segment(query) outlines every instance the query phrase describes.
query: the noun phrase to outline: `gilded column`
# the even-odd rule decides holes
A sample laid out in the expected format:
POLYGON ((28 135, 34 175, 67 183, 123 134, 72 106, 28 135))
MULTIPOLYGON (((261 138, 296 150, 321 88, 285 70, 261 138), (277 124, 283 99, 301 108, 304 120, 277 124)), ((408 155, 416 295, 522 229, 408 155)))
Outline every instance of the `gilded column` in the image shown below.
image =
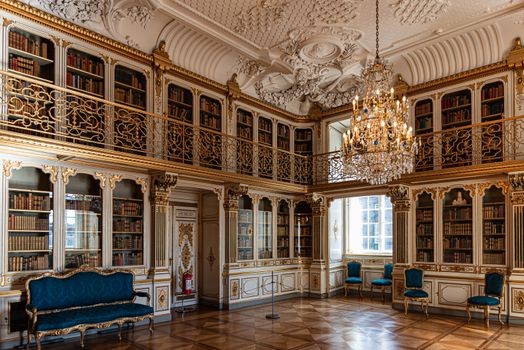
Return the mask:
POLYGON ((312 211, 313 260, 311 265, 310 274, 310 292, 319 296, 324 297, 328 295, 329 287, 329 272, 327 268, 326 258, 328 257, 328 248, 327 239, 328 241, 327 218, 328 206, 326 197, 317 193, 314 193, 306 195, 306 200, 311 207, 312 211))

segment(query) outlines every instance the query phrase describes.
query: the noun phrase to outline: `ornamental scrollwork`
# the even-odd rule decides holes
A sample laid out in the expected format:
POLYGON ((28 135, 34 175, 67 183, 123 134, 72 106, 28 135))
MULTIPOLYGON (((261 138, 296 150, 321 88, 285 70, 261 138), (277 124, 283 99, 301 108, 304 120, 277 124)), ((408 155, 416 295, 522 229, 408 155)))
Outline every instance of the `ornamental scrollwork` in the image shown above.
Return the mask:
POLYGON ((306 194, 306 201, 310 206, 312 210, 314 215, 324 215, 327 211, 327 203, 326 196, 316 193, 306 194))
POLYGON ((22 166, 20 161, 4 160, 3 163, 3 173, 5 177, 9 178, 12 174, 12 170, 16 170, 21 168, 22 166))
POLYGON ((165 173, 161 174, 152 176, 151 180, 152 186, 151 186, 154 191, 170 192, 174 187, 176 187, 178 180, 178 176, 173 174, 170 174, 165 173))
POLYGON ((59 170, 57 166, 54 166, 45 164, 41 166, 44 172, 50 175, 50 181, 55 185, 58 180, 58 174, 59 170))
POLYGON ((515 173, 509 175, 509 179, 508 180, 510 187, 512 191, 524 191, 524 173, 515 173))
POLYGON ((69 183, 69 179, 71 176, 75 176, 77 173, 77 169, 73 168, 62 168, 61 175, 62 173, 62 180, 65 186, 66 185, 69 183))
POLYGON ((147 192, 148 188, 148 179, 144 177, 137 177, 135 180, 136 183, 141 186, 141 190, 144 195, 147 192))
POLYGON ((409 211, 411 205, 409 195, 409 187, 404 185, 396 185, 394 186, 390 186, 387 192, 386 191, 386 196, 390 198, 393 208, 397 211, 409 211))
POLYGON ((105 189, 107 181, 107 174, 100 172, 95 172, 94 177, 98 179, 100 183, 100 187, 103 189, 105 189))
POLYGON ((238 201, 242 195, 248 195, 248 186, 239 184, 234 184, 226 187, 226 197, 224 201, 224 209, 229 210, 238 210, 238 201))
POLYGON ((122 175, 111 175, 109 179, 109 183, 110 187, 112 190, 116 187, 116 183, 122 180, 122 175))

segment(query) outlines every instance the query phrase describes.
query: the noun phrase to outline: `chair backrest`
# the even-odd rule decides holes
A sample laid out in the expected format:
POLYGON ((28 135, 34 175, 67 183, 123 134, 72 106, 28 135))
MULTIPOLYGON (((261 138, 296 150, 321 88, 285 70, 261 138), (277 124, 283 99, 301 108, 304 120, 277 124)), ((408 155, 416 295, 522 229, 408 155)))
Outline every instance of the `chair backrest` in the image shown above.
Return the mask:
POLYGON ((485 281, 484 292, 486 296, 491 296, 502 297, 505 277, 504 273, 495 272, 485 273, 485 281))
POLYGON ((390 263, 384 265, 384 274, 383 278, 391 280, 392 278, 392 274, 394 265, 390 263))
POLYGON ((348 273, 348 277, 361 277, 361 264, 360 262, 352 261, 347 264, 348 273))
POLYGON ((84 268, 83 272, 78 270, 64 275, 46 275, 29 279, 26 284, 28 296, 28 303, 40 311, 86 306, 98 304, 103 304, 130 301, 134 298, 134 291, 133 286, 134 280, 134 276, 131 272, 117 271, 107 273, 92 268, 88 271, 84 268))
POLYGON ((422 289, 423 287, 423 270, 415 268, 410 268, 405 270, 404 269, 405 281, 405 287, 408 289, 422 289))

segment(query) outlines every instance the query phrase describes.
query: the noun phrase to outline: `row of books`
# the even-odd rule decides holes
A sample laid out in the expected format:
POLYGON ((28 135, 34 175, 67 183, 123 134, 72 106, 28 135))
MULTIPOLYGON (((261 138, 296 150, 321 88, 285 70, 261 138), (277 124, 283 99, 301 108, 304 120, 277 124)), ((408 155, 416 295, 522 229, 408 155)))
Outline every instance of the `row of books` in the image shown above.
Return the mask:
POLYGON ((483 241, 483 249, 492 250, 499 249, 501 250, 505 249, 505 238, 495 238, 491 237, 487 238, 485 237, 483 241))
POLYGON ((118 218, 120 219, 113 219, 113 231, 120 232, 131 232, 135 233, 138 232, 142 232, 143 228, 143 224, 142 220, 130 220, 122 219, 118 218))
POLYGON ((49 235, 41 235, 37 236, 33 235, 9 235, 8 240, 8 251, 33 250, 49 250, 49 235))
POLYGON ((427 224, 418 224, 416 227, 416 234, 419 235, 432 235, 433 233, 433 224, 431 223, 427 224))
POLYGON ((433 256, 433 251, 418 251, 417 254, 417 261, 424 262, 432 262, 434 261, 433 256))
POLYGON ((103 95, 104 93, 104 82, 99 80, 94 79, 90 77, 86 77, 75 73, 67 72, 66 77, 66 84, 71 87, 83 90, 94 94, 103 95))
POLYGON ((301 225, 301 226, 310 224, 310 217, 308 216, 295 216, 295 225, 301 225))
POLYGON ((251 113, 244 112, 240 110, 238 110, 237 113, 237 120, 238 122, 252 126, 253 124, 253 118, 251 114, 251 113))
POLYGON ((415 115, 418 115, 430 113, 432 112, 432 102, 427 102, 423 103, 417 103, 415 107, 415 115))
POLYGON ((484 264, 497 265, 504 265, 505 263, 505 254, 503 253, 484 253, 483 256, 483 262, 484 264))
POLYGON ((446 249, 472 249, 472 240, 469 238, 458 238, 454 237, 452 238, 445 238, 443 241, 443 248, 446 249))
POLYGON ((51 268, 50 255, 48 254, 42 254, 44 255, 32 256, 12 256, 8 257, 8 271, 24 271, 43 270, 47 270, 51 268))
POLYGON ((260 248, 259 250, 258 257, 260 259, 267 259, 272 258, 272 253, 271 249, 264 249, 260 248))
POLYGON ((259 130, 264 131, 270 133, 272 132, 272 122, 269 120, 264 118, 260 118, 259 120, 259 124, 258 126, 259 130))
POLYGON ((263 133, 259 133, 258 136, 259 142, 263 144, 270 145, 272 145, 272 136, 271 134, 263 133))
POLYGON ((277 145, 278 149, 280 149, 288 151, 290 150, 290 142, 285 140, 279 139, 277 139, 277 145))
POLYGON ((51 203, 50 196, 48 195, 35 194, 31 193, 27 194, 16 194, 11 191, 9 198, 9 209, 36 210, 48 211, 51 210, 51 203))
POLYGON ((297 229, 295 229, 296 233, 296 235, 305 236, 310 236, 311 234, 311 229, 310 227, 306 227, 302 226, 299 230, 297 229))
POLYGON ((447 263, 454 263, 458 264, 460 263, 471 264, 472 262, 472 253, 466 252, 447 252, 445 253, 444 254, 444 262, 447 263))
POLYGON ((300 152, 304 153, 311 152, 312 148, 311 144, 295 144, 295 152, 300 152))
POLYGON ((448 223, 444 223, 444 235, 471 235, 472 233, 472 224, 470 223, 452 223, 446 222, 448 223))
POLYGON ((137 89, 144 90, 145 86, 143 81, 146 79, 139 79, 138 76, 131 72, 125 71, 120 69, 116 69, 115 72, 115 81, 126 85, 132 86, 132 87, 137 89))
POLYGON ((238 247, 241 248, 252 248, 253 246, 253 241, 252 237, 240 236, 238 238, 238 247))
POLYGON ((168 105, 168 115, 176 119, 187 121, 187 120, 190 115, 190 110, 186 108, 179 107, 174 105, 168 105))
POLYGON ((48 58, 48 43, 44 41, 38 37, 30 37, 27 35, 14 31, 10 31, 8 37, 9 46, 16 49, 27 52, 34 55, 43 57, 44 58, 48 58))
POLYGON ((489 221, 483 223, 484 230, 484 234, 486 235, 499 234, 504 234, 505 232, 505 224, 503 223, 499 223, 489 222, 489 221))
POLYGON ((100 213, 102 207, 102 203, 100 198, 94 198, 92 199, 66 199, 66 209, 71 210, 88 211, 92 211, 98 213, 100 213))
POLYGON ((433 249, 433 245, 434 243, 432 238, 427 238, 417 237, 417 249, 433 249))
POLYGON ((200 103, 200 110, 203 111, 211 113, 216 115, 220 115, 221 114, 221 110, 219 102, 210 101, 210 100, 203 98, 201 98, 200 103))
POLYGON ((295 136, 295 140, 298 141, 311 141, 312 139, 312 131, 310 130, 296 130, 295 136))
POLYGON ((140 216, 142 215, 142 205, 141 203, 133 202, 128 201, 114 200, 113 207, 113 213, 116 215, 140 216))
POLYGON ((79 231, 77 232, 66 232, 66 249, 101 249, 101 234, 96 231, 91 231, 85 232, 79 231))
POLYGON ((433 220, 433 209, 417 209, 416 212, 416 220, 419 221, 428 221, 433 220))
POLYGON ((277 227, 277 234, 279 237, 282 236, 289 236, 288 232, 288 228, 284 226, 280 226, 282 227, 277 227))
POLYGON ((278 248, 277 254, 277 258, 289 258, 289 249, 287 248, 278 248))
POLYGON ((145 94, 140 92, 134 92, 118 87, 116 87, 114 91, 115 99, 115 101, 120 102, 122 102, 126 104, 131 104, 135 106, 144 107, 145 107, 145 94))
POLYGON ((502 102, 496 102, 498 103, 487 104, 483 104, 481 108, 481 116, 483 117, 498 114, 500 114, 504 112, 504 103, 502 102))
POLYGON ((307 247, 311 247, 312 245, 312 241, 311 237, 295 237, 295 246, 307 247))
POLYGON ((243 225, 239 226, 239 235, 249 236, 252 235, 253 230, 252 229, 252 225, 250 224, 248 225, 243 225))
POLYGON ((251 223, 252 221, 252 211, 250 210, 239 210, 239 219, 238 217, 239 223, 251 223))
POLYGON ((175 88, 177 87, 170 86, 168 90, 168 99, 174 100, 178 102, 185 103, 186 97, 185 99, 186 90, 179 88, 175 88))
POLYGON ((143 265, 143 254, 138 252, 128 253, 124 253, 118 252, 120 253, 113 253, 113 266, 117 266, 143 265))
POLYGON ((210 129, 220 130, 221 128, 221 121, 219 117, 215 117, 205 114, 201 116, 201 123, 203 127, 212 128, 210 129))
POLYGON ((238 252, 238 259, 241 260, 252 260, 253 258, 253 251, 251 250, 243 250, 238 252))
POLYGON ((126 237, 118 236, 114 236, 113 239, 113 249, 142 249, 143 243, 143 241, 142 236, 138 236, 137 235, 133 236, 124 236, 126 237))
POLYGON ((277 215, 277 224, 280 225, 288 225, 289 223, 289 215, 284 215, 281 214, 277 215))
POLYGON ((483 218, 486 219, 500 218, 504 218, 505 214, 505 209, 504 205, 499 205, 495 206, 487 206, 483 207, 483 218))
POLYGON ((418 129, 425 129, 432 128, 432 117, 421 117, 423 118, 418 118, 415 123, 415 128, 418 129))
POLYGON ((252 129, 248 127, 238 127, 237 130, 237 136, 244 139, 251 140, 252 140, 252 129))
POLYGON ((449 124, 472 121, 471 120, 471 110, 469 109, 461 109, 463 110, 453 111, 442 116, 442 122, 444 125, 449 124))
POLYGON ((289 246, 290 241, 288 236, 282 236, 277 238, 277 246, 280 248, 288 248, 289 246))
POLYGON ((444 210, 443 217, 444 220, 468 220, 472 218, 472 208, 470 207, 458 207, 456 208, 447 208, 444 210))
POLYGON ((9 68, 16 71, 34 76, 40 76, 41 68, 39 62, 23 57, 17 56, 9 53, 9 68))
POLYGON ((74 53, 70 51, 67 55, 67 65, 99 76, 103 77, 104 73, 104 64, 100 61, 96 61, 78 53, 74 53))
POLYGON ((295 247, 295 256, 302 257, 311 257, 312 255, 312 248, 308 247, 295 247))
POLYGON ((41 218, 37 216, 33 215, 20 215, 10 214, 8 220, 8 230, 49 230, 50 228, 49 222, 49 218, 41 218))
POLYGON ((289 139, 290 138, 290 134, 289 127, 286 126, 281 124, 278 124, 277 127, 277 135, 280 137, 289 139))
POLYGON ((66 252, 65 263, 65 268, 76 268, 81 266, 85 266, 96 267, 101 266, 101 253, 74 253, 66 252))
POLYGON ((449 108, 457 107, 470 104, 471 100, 469 94, 467 95, 444 96, 441 101, 441 106, 443 110, 449 108))
POLYGON ((501 82, 499 85, 490 87, 488 88, 483 88, 481 92, 481 98, 482 100, 491 99, 504 96, 504 86, 501 82))

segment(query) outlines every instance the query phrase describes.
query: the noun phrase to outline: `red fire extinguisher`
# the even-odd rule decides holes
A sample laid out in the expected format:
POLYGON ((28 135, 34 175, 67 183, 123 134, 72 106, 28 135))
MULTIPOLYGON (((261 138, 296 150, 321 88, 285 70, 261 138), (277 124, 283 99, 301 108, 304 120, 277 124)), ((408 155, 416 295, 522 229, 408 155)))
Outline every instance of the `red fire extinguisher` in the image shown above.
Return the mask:
POLYGON ((183 276, 183 286, 182 290, 183 294, 190 294, 192 293, 193 285, 192 275, 189 273, 185 273, 183 276))

